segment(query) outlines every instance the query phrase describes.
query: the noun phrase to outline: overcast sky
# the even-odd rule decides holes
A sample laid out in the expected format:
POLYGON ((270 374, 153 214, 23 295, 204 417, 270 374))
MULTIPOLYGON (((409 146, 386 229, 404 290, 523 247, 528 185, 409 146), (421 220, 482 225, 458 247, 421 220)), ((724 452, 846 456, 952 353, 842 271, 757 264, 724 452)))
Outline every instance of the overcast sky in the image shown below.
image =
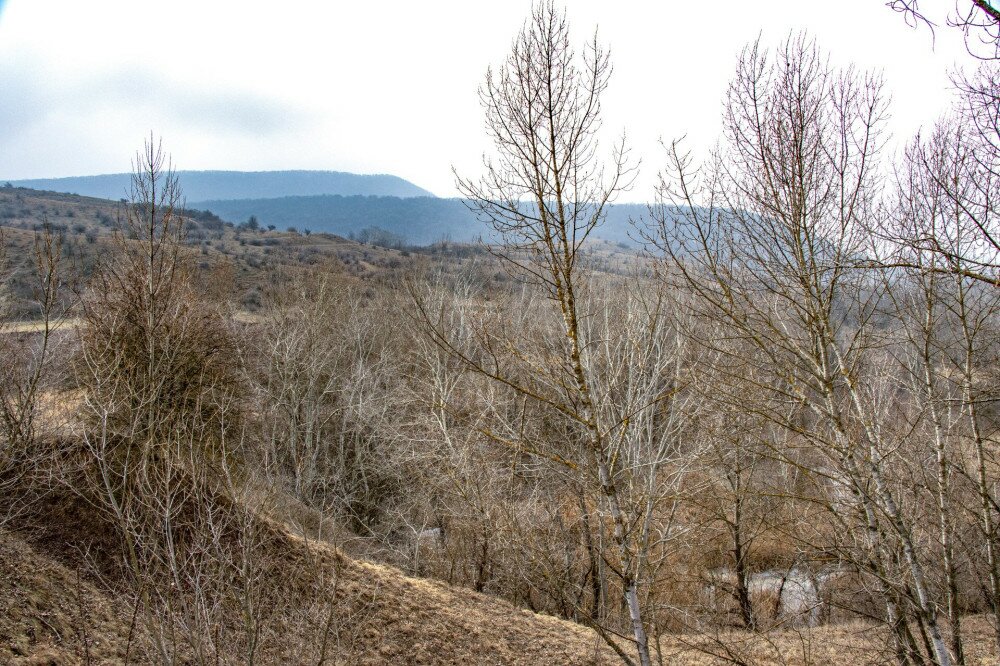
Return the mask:
MULTIPOLYGON (((486 143, 476 91, 488 66, 502 61, 531 6, 530 0, 423 0, 343 1, 285 0, 281 3, 219 0, 0 0, 0 179, 51 177, 129 171, 131 157, 151 130, 162 138, 178 169, 316 169, 395 174, 443 196, 455 196, 451 166, 475 175, 486 143)), ((760 34, 766 44, 776 44, 791 30, 807 30, 836 61, 881 70, 892 96, 893 132, 900 140, 938 117, 951 103, 948 72, 970 62, 955 31, 939 29, 935 46, 927 29, 912 30, 880 0, 716 2, 568 0, 570 20, 580 42, 597 26, 601 40, 611 48, 615 72, 605 100, 606 126, 626 130, 633 149, 643 160, 641 176, 626 200, 649 200, 656 172, 665 161, 658 141, 686 134, 695 150, 711 147, 719 130, 720 102, 740 48, 760 34)), ((952 0, 927 0, 921 6, 947 12, 952 0)))

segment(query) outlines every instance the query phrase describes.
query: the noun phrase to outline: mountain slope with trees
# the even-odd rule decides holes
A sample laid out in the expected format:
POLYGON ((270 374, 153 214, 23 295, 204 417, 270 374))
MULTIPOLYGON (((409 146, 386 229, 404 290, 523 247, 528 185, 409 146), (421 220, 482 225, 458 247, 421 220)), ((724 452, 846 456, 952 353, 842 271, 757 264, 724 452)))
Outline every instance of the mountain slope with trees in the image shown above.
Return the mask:
MULTIPOLYGON (((481 239, 491 241, 491 228, 477 217, 463 200, 425 197, 352 196, 324 195, 264 199, 195 201, 189 197, 190 207, 209 210, 230 222, 241 223, 253 216, 263 225, 274 225, 280 229, 296 228, 347 236, 375 227, 394 234, 407 244, 426 245, 445 240, 468 243, 481 239)), ((593 238, 635 245, 636 235, 630 222, 649 214, 645 204, 620 204, 608 206, 606 220, 594 230, 593 238)))

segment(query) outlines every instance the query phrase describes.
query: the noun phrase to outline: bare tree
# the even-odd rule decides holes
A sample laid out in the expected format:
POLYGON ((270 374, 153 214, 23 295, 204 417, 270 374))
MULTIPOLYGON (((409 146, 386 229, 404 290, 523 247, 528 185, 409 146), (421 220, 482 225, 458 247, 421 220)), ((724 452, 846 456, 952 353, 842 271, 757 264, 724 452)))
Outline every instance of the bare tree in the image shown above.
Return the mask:
POLYGON ((153 647, 152 654, 160 663, 215 663, 221 655, 234 650, 252 663, 261 636, 261 572, 256 545, 262 538, 258 516, 239 504, 244 494, 232 462, 243 443, 241 388, 235 368, 235 340, 220 312, 205 304, 194 291, 185 252, 179 186, 160 147, 150 140, 136 157, 130 198, 122 207, 111 250, 84 294, 76 374, 83 391, 83 436, 88 459, 83 472, 88 481, 81 494, 106 517, 120 543, 123 578, 136 598, 136 613, 153 647), (237 617, 244 641, 238 648, 219 627, 237 617))
POLYGON ((272 294, 262 321, 253 336, 256 358, 247 362, 257 388, 265 440, 263 464, 273 482, 285 486, 298 499, 321 512, 342 514, 358 533, 373 536, 391 498, 395 498, 401 483, 400 463, 405 446, 394 425, 408 408, 400 393, 399 366, 406 356, 396 345, 391 294, 367 295, 357 286, 322 273, 312 272, 290 281, 280 293, 272 294))
POLYGON ((700 422, 702 435, 707 441, 704 463, 707 467, 705 487, 691 497, 690 503, 703 509, 713 522, 720 524, 725 533, 726 550, 734 581, 730 587, 724 580, 718 583, 724 588, 728 587, 737 607, 741 623, 748 630, 755 631, 762 625, 754 604, 751 581, 753 574, 756 543, 774 518, 773 507, 766 507, 761 479, 766 470, 765 456, 761 454, 757 442, 761 436, 762 425, 738 410, 725 408, 723 404, 713 403, 717 410, 714 420, 700 422))
MULTIPOLYGON (((995 60, 1000 58, 1000 10, 989 0, 955 0, 951 12, 941 14, 947 27, 958 29, 963 33, 967 50, 974 57, 985 60, 995 60)), ((920 0, 891 0, 885 3, 887 7, 903 15, 910 26, 925 25, 933 32, 939 20, 937 10, 932 13, 925 12, 920 0)))
MULTIPOLYGON (((38 468, 46 449, 39 440, 39 429, 48 426, 50 430, 55 423, 40 424, 39 411, 59 328, 65 312, 62 240, 47 224, 42 232, 35 237, 31 264, 21 268, 34 274, 34 298, 39 319, 23 331, 15 330, 12 299, 6 289, 13 267, 9 267, 7 254, 8 242, 7 233, 0 229, 0 354, 5 360, 0 373, 0 488, 10 501, 19 495, 15 489, 23 478, 38 468)), ((16 509, 16 502, 11 502, 0 516, 0 524, 6 521, 16 509)))
MULTIPOLYGON (((983 85, 973 85, 964 91, 963 104, 955 115, 941 120, 927 136, 918 136, 907 149, 891 224, 877 233, 892 253, 881 265, 905 269, 913 294, 901 293, 904 329, 921 362, 907 371, 922 378, 922 389, 914 394, 931 418, 938 466, 937 490, 949 610, 957 606, 954 508, 968 505, 962 491, 967 484, 973 489, 980 533, 973 561, 984 562, 983 573, 990 583, 984 590, 987 603, 996 611, 1000 577, 995 529, 996 505, 990 481, 995 463, 986 443, 994 430, 983 409, 994 397, 981 375, 996 361, 992 341, 998 304, 997 284, 1000 246, 996 241, 995 204, 997 187, 996 108, 987 91, 995 86, 986 70, 981 71, 983 85)), ((953 653, 962 655, 957 609, 953 620, 953 653)))
MULTIPOLYGON (((307 502, 317 500, 313 496, 323 484, 327 458, 327 433, 336 415, 334 405, 337 386, 341 378, 338 321, 343 314, 337 287, 329 281, 316 276, 309 276, 299 284, 284 287, 292 293, 277 293, 267 309, 255 351, 264 364, 258 374, 263 407, 269 416, 265 421, 265 445, 263 467, 267 472, 292 477, 292 494, 307 502)), ((327 503, 319 499, 320 506, 327 503)))
MULTIPOLYGON (((612 396, 602 379, 627 359, 599 361, 602 345, 627 344, 621 330, 599 326, 586 303, 591 302, 583 260, 583 244, 601 222, 609 202, 629 184, 633 173, 627 163, 624 140, 616 145, 607 164, 599 156, 601 97, 610 79, 610 61, 594 37, 580 58, 572 47, 567 17, 551 3, 538 4, 514 43, 504 67, 489 70, 480 94, 496 155, 485 160, 485 175, 477 181, 459 177, 458 183, 476 214, 494 228, 500 244, 488 247, 514 275, 541 290, 558 314, 558 322, 542 339, 544 355, 536 359, 518 353, 520 335, 508 337, 502 327, 481 331, 481 352, 470 356, 453 345, 447 333, 431 325, 433 338, 456 354, 471 370, 500 383, 563 420, 566 434, 582 448, 523 447, 577 471, 603 522, 610 527, 610 545, 601 552, 618 582, 628 615, 627 635, 642 665, 651 664, 648 632, 651 618, 643 612, 648 581, 645 577, 651 544, 658 540, 643 517, 658 512, 656 497, 670 439, 670 429, 646 428, 665 401, 675 393, 670 381, 653 371, 649 394, 612 396), (629 488, 647 488, 653 485, 646 502, 629 503, 629 488)), ((594 624, 625 661, 632 662, 603 625, 594 624)), ((638 316, 655 329, 661 314, 648 311, 638 316)), ((518 448, 522 443, 493 434, 496 441, 518 448)), ((637 369, 653 367, 636 359, 637 369)), ((655 354, 652 347, 640 345, 638 349, 655 354)))
MULTIPOLYGON (((777 426, 805 437, 826 460, 811 469, 832 479, 827 489, 839 516, 854 516, 856 533, 865 534, 860 551, 847 553, 875 581, 886 610, 886 620, 897 632, 897 656, 904 662, 912 652, 902 611, 911 606, 928 638, 929 657, 939 664, 953 663, 944 640, 914 520, 909 516, 893 481, 897 444, 884 425, 893 387, 880 350, 880 305, 884 289, 862 268, 872 243, 865 229, 878 211, 878 152, 885 107, 880 81, 870 76, 833 70, 814 44, 803 37, 790 37, 773 59, 756 44, 745 49, 726 97, 723 147, 699 173, 674 143, 670 170, 661 187, 663 206, 653 212, 660 226, 659 247, 671 259, 663 275, 694 291, 696 316, 725 323, 726 331, 761 354, 752 375, 769 400, 758 410, 777 426), (898 559, 906 576, 906 585, 898 585, 889 577, 898 559)), ((708 341, 714 352, 726 350, 708 341)))
POLYGON ((958 114, 940 121, 927 137, 918 136, 906 152, 903 180, 914 186, 919 185, 920 195, 928 200, 923 204, 932 208, 924 220, 894 225, 879 225, 875 233, 883 243, 877 249, 883 256, 880 261, 881 267, 950 274, 994 286, 1000 285, 1000 230, 997 226, 997 198, 1000 186, 1000 135, 996 131, 1000 117, 1000 105, 984 100, 982 91, 971 87, 965 92, 958 114), (934 255, 934 260, 927 258, 928 253, 934 255))

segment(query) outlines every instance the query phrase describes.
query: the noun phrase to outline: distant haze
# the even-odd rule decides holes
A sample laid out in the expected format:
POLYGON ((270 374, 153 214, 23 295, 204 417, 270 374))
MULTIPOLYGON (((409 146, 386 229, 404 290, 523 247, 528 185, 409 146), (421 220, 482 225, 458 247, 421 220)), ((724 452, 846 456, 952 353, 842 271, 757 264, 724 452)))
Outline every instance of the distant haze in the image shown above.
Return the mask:
MULTIPOLYGON (((228 171, 178 171, 177 176, 185 199, 190 202, 204 200, 263 199, 278 197, 323 195, 413 197, 427 197, 433 194, 399 177, 390 175, 366 175, 329 171, 297 171, 250 172, 228 171)), ((129 173, 48 179, 11 180, 15 186, 117 200, 127 195, 131 179, 129 173)))

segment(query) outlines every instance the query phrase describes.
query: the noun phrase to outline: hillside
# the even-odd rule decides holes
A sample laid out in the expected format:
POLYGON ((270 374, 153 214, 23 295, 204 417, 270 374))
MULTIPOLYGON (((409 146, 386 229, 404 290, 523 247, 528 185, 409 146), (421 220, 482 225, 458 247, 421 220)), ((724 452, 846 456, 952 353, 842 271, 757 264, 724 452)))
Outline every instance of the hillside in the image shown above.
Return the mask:
MULTIPOLYGON (((234 299, 244 309, 253 311, 261 304, 265 290, 278 290, 282 281, 301 271, 320 267, 349 279, 392 280, 431 261, 445 259, 450 269, 459 270, 485 254, 481 248, 446 244, 416 248, 383 247, 376 243, 361 243, 333 234, 242 228, 224 221, 209 211, 187 209, 186 244, 198 253, 199 280, 205 280, 208 291, 234 299)), ((97 265, 99 257, 108 247, 120 211, 118 201, 15 187, 0 187, 0 230, 15 249, 9 257, 15 264, 11 288, 14 293, 16 316, 28 319, 34 316, 28 267, 31 256, 30 248, 36 233, 47 223, 60 234, 65 256, 70 259, 79 278, 86 279, 97 265)))
POLYGON ((479 223, 460 200, 425 197, 405 198, 385 196, 356 196, 323 195, 319 196, 293 196, 269 199, 216 200, 194 201, 190 204, 193 208, 208 209, 229 222, 240 223, 255 215, 262 225, 273 225, 280 229, 295 228, 340 235, 345 237, 358 233, 367 228, 376 227, 397 236, 404 244, 425 245, 444 240, 459 242, 472 242, 487 232, 486 227, 479 223))
MULTIPOLYGON (((384 174, 366 175, 332 171, 318 171, 300 170, 251 172, 214 170, 210 171, 178 171, 177 175, 184 195, 188 201, 260 198, 319 195, 419 197, 434 196, 429 192, 397 176, 384 174)), ((131 182, 131 173, 58 178, 17 180, 10 181, 14 186, 116 200, 126 195, 131 182)))
MULTIPOLYGON (((439 198, 395 176, 362 176, 332 172, 177 172, 188 209, 196 219, 207 210, 210 225, 215 216, 235 226, 254 216, 262 227, 274 226, 277 230, 332 234, 347 238, 363 237, 372 230, 383 231, 394 245, 429 246, 439 242, 475 243, 482 239, 490 242, 492 230, 472 213, 463 200, 439 198)), ((11 225, 14 220, 38 224, 44 214, 50 222, 78 223, 70 209, 79 204, 92 214, 100 208, 103 226, 108 226, 114 215, 114 207, 129 187, 128 173, 75 178, 11 181, 12 188, 0 187, 0 225, 11 225), (16 197, 37 199, 43 192, 50 207, 24 208, 16 197)), ((643 242, 633 223, 649 217, 646 204, 620 204, 609 206, 605 220, 593 234, 593 238, 636 250, 643 242)))
MULTIPOLYGON (((368 228, 376 227, 397 236, 405 244, 426 245, 444 240, 467 243, 477 241, 481 236, 489 241, 491 230, 473 214, 462 200, 424 197, 356 196, 324 195, 320 196, 294 196, 275 198, 196 200, 189 196, 190 207, 210 210, 229 222, 240 223, 255 215, 263 225, 273 225, 280 229, 294 227, 344 236, 355 235, 368 228)), ((636 246, 638 236, 630 222, 648 216, 648 208, 642 204, 622 204, 609 207, 606 220, 594 233, 594 238, 636 246)))
MULTIPOLYGON (((519 609, 500 599, 435 582, 407 577, 394 568, 352 559, 321 542, 305 542, 275 525, 268 545, 271 573, 264 593, 273 605, 271 621, 285 630, 262 637, 259 656, 269 663, 299 663, 327 644, 327 663, 346 664, 611 664, 613 655, 593 632, 573 623, 519 609)), ((0 615, 0 664, 122 664, 129 652, 133 663, 147 663, 149 646, 133 634, 130 601, 100 582, 114 571, 100 567, 106 544, 101 542, 94 519, 79 516, 88 509, 66 497, 49 502, 49 522, 29 537, 0 529, 0 602, 6 611, 0 615)))
MULTIPOLYGON (((544 664, 574 666, 621 663, 594 632, 580 625, 516 607, 498 598, 430 580, 408 577, 395 568, 349 557, 325 542, 298 538, 281 525, 273 525, 267 548, 271 560, 266 595, 274 605, 270 618, 283 632, 262 637, 259 656, 264 663, 302 663, 308 654, 312 663, 373 665, 380 664, 544 664)), ((35 527, 27 534, 0 529, 0 663, 16 665, 147 663, 149 645, 136 635, 130 597, 101 581, 114 571, 100 567, 109 563, 98 525, 80 499, 57 494, 42 503, 35 527)), ((891 663, 891 654, 884 651, 884 629, 859 621, 840 625, 782 630, 757 634, 734 630, 717 633, 662 635, 657 642, 664 663, 701 666, 737 663, 757 665, 891 663)), ((996 662, 989 622, 982 616, 967 618, 968 664, 987 664, 996 662)))
MULTIPOLYGON (((414 198, 320 197, 324 201, 342 201, 318 212, 340 215, 340 224, 300 223, 298 217, 290 217, 295 223, 272 231, 263 226, 255 229, 225 221, 212 212, 189 206, 186 243, 198 253, 199 279, 209 280, 211 293, 224 292, 244 309, 253 311, 261 304, 264 290, 275 289, 297 271, 319 267, 348 277, 366 280, 394 280, 432 264, 457 272, 487 261, 487 252, 473 241, 476 221, 457 200, 414 198), (364 234, 364 230, 374 226, 388 230, 388 234, 364 234), (415 243, 421 247, 406 247, 406 243, 415 243)), ((18 249, 10 258, 27 260, 34 235, 47 223, 61 235, 65 255, 71 258, 80 278, 89 276, 102 252, 106 250, 119 213, 118 201, 16 187, 0 187, 0 233, 7 232, 9 242, 18 249)), ((635 250, 623 248, 621 242, 592 242, 589 253, 595 268, 612 272, 628 270, 635 257, 635 250)), ((20 318, 32 319, 31 286, 26 270, 15 270, 11 287, 18 300, 15 306, 20 318)), ((606 225, 605 232, 616 228, 613 222, 606 225)), ((274 210, 283 210, 280 198, 274 210)), ((500 275, 495 267, 487 273, 500 275)), ((267 200, 254 202, 266 206, 267 200)))

